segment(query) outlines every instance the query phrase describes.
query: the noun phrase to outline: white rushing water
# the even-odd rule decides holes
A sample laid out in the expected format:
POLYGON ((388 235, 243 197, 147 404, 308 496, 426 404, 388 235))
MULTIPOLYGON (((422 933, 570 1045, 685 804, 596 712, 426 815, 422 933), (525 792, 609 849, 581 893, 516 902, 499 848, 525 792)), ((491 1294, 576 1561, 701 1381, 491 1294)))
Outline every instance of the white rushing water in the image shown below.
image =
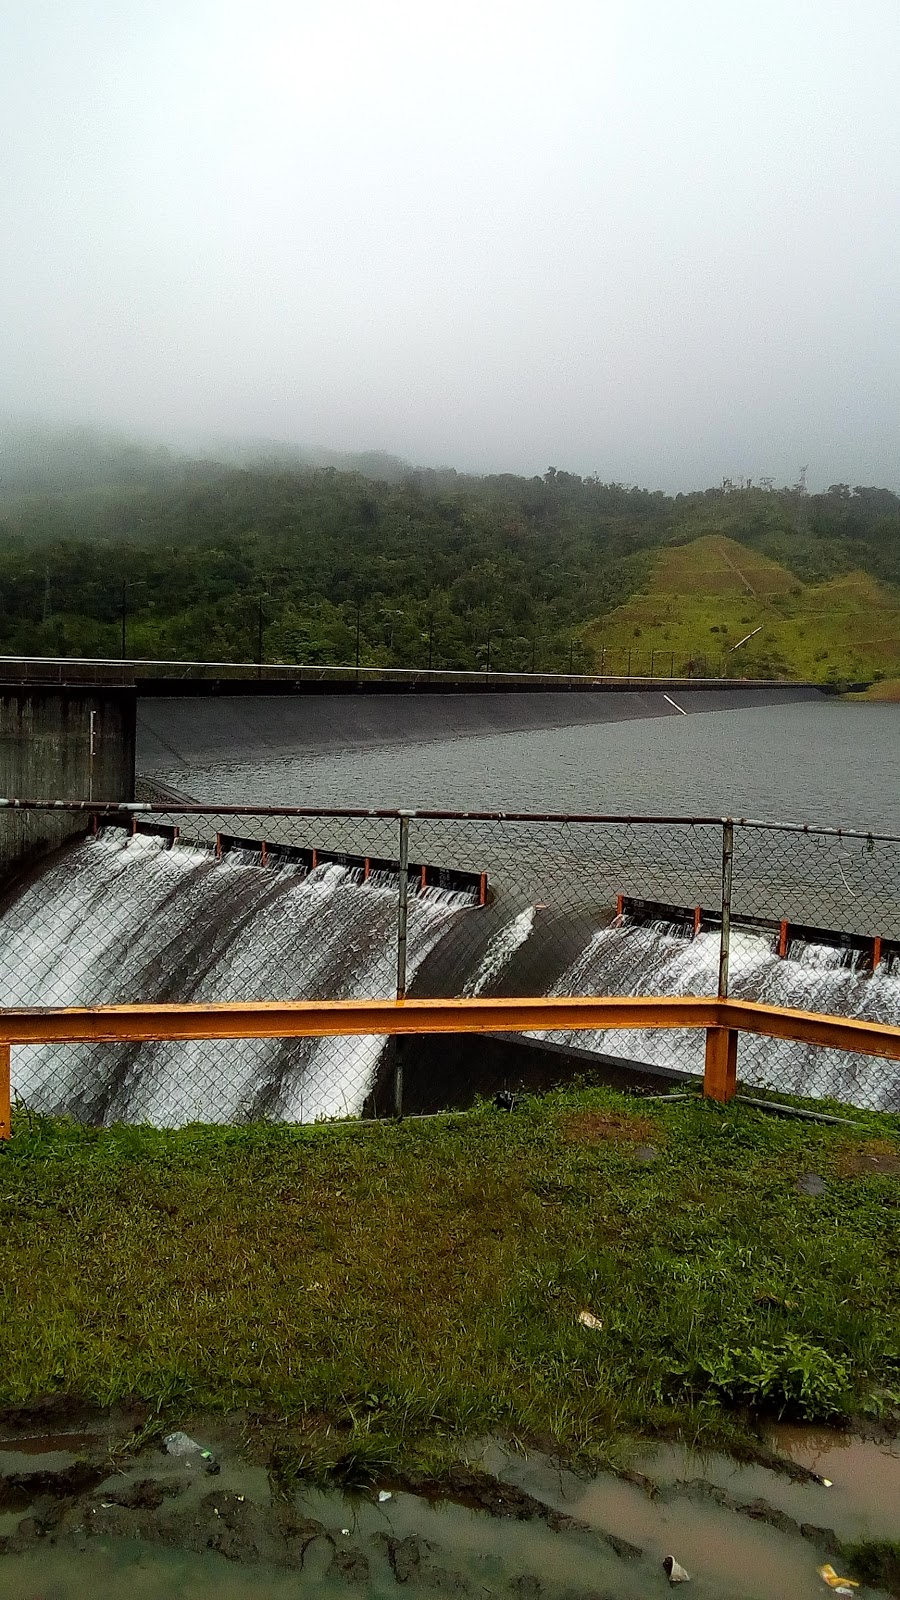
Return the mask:
MULTIPOLYGON (((396 978, 397 877, 329 863, 308 872, 294 864, 263 866, 256 852, 233 850, 219 861, 207 847, 167 846, 158 838, 111 830, 59 854, 0 913, 0 1005, 54 1006, 132 1001, 390 997, 396 978)), ((32 1108, 102 1123, 121 1119, 174 1127, 190 1121, 233 1122, 261 1116, 300 1121, 361 1112, 386 1044, 380 1036, 295 1040, 193 1041, 162 1044, 18 1047, 13 1052, 13 1090, 32 1108)), ((702 995, 716 992, 719 936, 665 924, 614 923, 592 933, 568 932, 586 941, 560 973, 554 934, 537 921, 535 905, 517 909, 487 940, 473 939, 471 969, 461 980, 463 994, 534 991, 546 961, 545 991, 553 994, 702 995)), ((873 973, 852 954, 821 945, 793 946, 789 958, 779 960, 769 936, 733 930, 730 993, 777 1004, 896 1023, 900 1018, 900 961, 886 962, 873 973)), ((807 1096, 831 1096, 863 1106, 900 1110, 900 1072, 891 1062, 749 1036, 740 1041, 739 1073, 746 1082, 807 1096)), ((689 1031, 603 1030, 548 1036, 596 1053, 693 1072, 702 1071, 703 1035, 689 1031)), ((466 893, 431 888, 409 895, 408 982, 460 917, 477 915, 466 893)))
POLYGON ((492 937, 476 970, 465 983, 463 993, 467 996, 476 997, 493 988, 501 976, 508 968, 517 952, 531 935, 534 927, 535 906, 528 906, 521 911, 492 937))
MULTIPOLYGON (((729 989, 732 997, 895 1024, 900 1020, 900 973, 894 960, 872 972, 854 953, 824 945, 796 944, 787 958, 778 958, 772 937, 732 928, 729 989)), ((552 987, 552 994, 712 996, 718 986, 719 933, 710 931, 693 938, 683 928, 657 922, 642 925, 623 922, 601 929, 552 987)), ((738 1071, 744 1082, 810 1097, 830 1096, 852 1104, 886 1110, 900 1110, 900 1073, 895 1063, 831 1049, 745 1035, 740 1040, 738 1071)), ((683 1030, 604 1030, 546 1036, 590 1051, 694 1073, 703 1073, 703 1032, 683 1030)))
MULTIPOLYGON (((378 873, 364 881, 359 870, 325 863, 307 875, 299 867, 262 867, 258 856, 237 850, 218 861, 210 850, 180 846, 170 849, 156 838, 110 831, 65 853, 27 887, 0 916, 0 1005, 98 1004, 134 1000, 200 1000, 390 997, 395 982, 397 879, 378 873)), ((96 1121, 129 1120, 172 1126, 195 1120, 225 1122, 266 1115, 305 1121, 360 1112, 385 1043, 383 1037, 350 1039, 197 1041, 137 1046, 22 1046, 13 1050, 13 1090, 36 1110, 64 1111, 96 1121)), ((407 963, 409 980, 453 920, 473 906, 465 893, 430 888, 409 896, 407 963)))

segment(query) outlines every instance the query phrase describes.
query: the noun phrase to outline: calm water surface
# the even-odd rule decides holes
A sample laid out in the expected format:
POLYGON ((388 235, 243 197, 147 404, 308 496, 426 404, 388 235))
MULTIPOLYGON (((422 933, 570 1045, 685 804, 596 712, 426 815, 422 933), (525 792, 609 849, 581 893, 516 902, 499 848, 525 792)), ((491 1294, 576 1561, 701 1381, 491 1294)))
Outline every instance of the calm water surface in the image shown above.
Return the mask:
POLYGON ((333 806, 347 805, 691 815, 731 814, 840 825, 900 833, 900 705, 854 704, 826 701, 536 731, 399 744, 372 749, 310 754, 297 750, 266 762, 242 763, 237 750, 233 762, 183 767, 158 774, 199 800, 333 806))

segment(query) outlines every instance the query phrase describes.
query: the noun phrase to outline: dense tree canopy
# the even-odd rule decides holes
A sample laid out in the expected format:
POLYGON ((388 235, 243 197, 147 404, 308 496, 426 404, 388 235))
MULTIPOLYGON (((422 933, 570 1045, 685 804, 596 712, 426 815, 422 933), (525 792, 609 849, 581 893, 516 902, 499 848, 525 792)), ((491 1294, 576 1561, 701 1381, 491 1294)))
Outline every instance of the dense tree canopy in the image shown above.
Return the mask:
POLYGON ((143 474, 133 458, 118 482, 107 458, 101 481, 79 478, 73 483, 0 482, 0 650, 5 653, 120 654, 124 611, 128 655, 175 659, 256 660, 260 649, 267 660, 332 663, 353 661, 358 632, 362 664, 468 667, 493 667, 549 670, 593 664, 581 630, 639 590, 654 550, 717 530, 769 555, 809 583, 858 567, 889 582, 900 582, 900 497, 886 490, 837 484, 819 496, 793 490, 721 489, 674 497, 549 468, 541 478, 467 478, 451 472, 407 471, 395 481, 275 462, 246 468, 172 461, 155 452, 143 474))

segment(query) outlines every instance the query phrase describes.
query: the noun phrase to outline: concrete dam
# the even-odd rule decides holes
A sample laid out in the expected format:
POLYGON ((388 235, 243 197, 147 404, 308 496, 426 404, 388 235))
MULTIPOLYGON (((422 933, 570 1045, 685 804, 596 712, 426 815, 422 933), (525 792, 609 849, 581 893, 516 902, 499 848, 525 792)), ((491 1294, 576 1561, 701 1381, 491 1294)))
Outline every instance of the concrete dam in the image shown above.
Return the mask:
POLYGON ((137 706, 137 771, 145 775, 231 762, 264 763, 287 757, 511 733, 518 733, 822 701, 822 691, 807 685, 692 687, 687 684, 613 688, 491 690, 487 686, 455 692, 373 686, 361 689, 341 684, 309 686, 297 693, 282 685, 244 685, 240 695, 227 680, 220 685, 187 683, 174 695, 174 685, 161 683, 152 694, 142 684, 137 706))
MULTIPOLYGON (((87 813, 66 823, 74 837, 32 838, 0 902, 0 1001, 6 1005, 78 1005, 123 1001, 380 998, 395 992, 398 878, 390 860, 317 859, 315 849, 273 852, 252 841, 125 832, 112 826, 86 837, 87 813)), ((410 889, 407 971, 410 995, 710 994, 716 989, 718 933, 692 930, 662 915, 616 917, 616 891, 636 892, 615 866, 587 892, 579 891, 577 862, 565 855, 555 909, 543 903, 544 846, 529 860, 512 838, 487 859, 488 838, 470 832, 463 848, 445 831, 420 858, 433 864, 410 889), (490 898, 443 869, 489 869, 490 898)), ((136 695, 136 766, 153 792, 153 773, 185 773, 184 799, 196 767, 273 762, 334 751, 367 752, 381 748, 821 701, 821 692, 805 685, 641 686, 440 692, 315 686, 297 693, 263 688, 169 683, 136 695)), ((338 1039, 15 1048, 13 1082, 24 1104, 94 1122, 147 1121, 166 1127, 196 1120, 238 1122, 262 1116, 297 1121, 381 1111, 390 1051, 402 1050, 410 1110, 466 1103, 489 1083, 476 1069, 471 1041, 338 1039)), ((873 971, 863 952, 805 938, 786 951, 766 929, 744 928, 733 939, 731 993, 740 997, 900 1024, 900 971, 893 951, 873 971)), ((593 1062, 695 1074, 702 1067, 699 1035, 608 1033, 536 1037, 504 1057, 499 1040, 482 1040, 478 1056, 493 1059, 502 1081, 526 1079, 538 1059, 560 1078, 593 1062)), ((780 1043, 769 1048, 763 1065, 747 1050, 738 1067, 744 1080, 885 1109, 900 1109, 900 1075, 881 1061, 780 1043)), ((81 754, 96 798, 104 792, 90 763, 98 712, 86 701, 81 754)), ((897 935, 865 923, 855 933, 897 935)), ((798 918, 797 906, 768 908, 798 918)), ((336 845, 369 856, 349 839, 336 845)), ((335 845, 312 834, 305 845, 335 845)))

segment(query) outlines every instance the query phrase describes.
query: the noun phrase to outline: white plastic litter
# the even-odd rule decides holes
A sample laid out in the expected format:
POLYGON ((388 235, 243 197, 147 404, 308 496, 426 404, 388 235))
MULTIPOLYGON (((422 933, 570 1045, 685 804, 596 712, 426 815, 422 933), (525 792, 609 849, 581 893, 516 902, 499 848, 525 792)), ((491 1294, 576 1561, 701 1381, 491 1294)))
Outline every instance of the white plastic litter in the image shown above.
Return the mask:
POLYGON ((669 1579, 670 1585, 691 1581, 688 1572, 677 1561, 673 1556, 666 1556, 663 1562, 663 1566, 669 1579))
POLYGON ((163 1444, 168 1454, 185 1460, 187 1465, 201 1464, 208 1474, 219 1474, 219 1465, 212 1453, 195 1440, 180 1430, 164 1437, 163 1444))
POLYGON ((177 1457, 187 1457, 193 1454, 202 1454, 203 1447, 184 1432, 179 1431, 166 1436, 163 1441, 167 1453, 177 1457))
POLYGON ((602 1330, 603 1325, 601 1320, 596 1317, 593 1313, 586 1309, 584 1309, 579 1312, 578 1320, 580 1324, 592 1330, 597 1331, 602 1330))
POLYGON ((378 1499, 380 1504, 392 1499, 392 1493, 388 1491, 383 1490, 379 1492, 378 1499))

